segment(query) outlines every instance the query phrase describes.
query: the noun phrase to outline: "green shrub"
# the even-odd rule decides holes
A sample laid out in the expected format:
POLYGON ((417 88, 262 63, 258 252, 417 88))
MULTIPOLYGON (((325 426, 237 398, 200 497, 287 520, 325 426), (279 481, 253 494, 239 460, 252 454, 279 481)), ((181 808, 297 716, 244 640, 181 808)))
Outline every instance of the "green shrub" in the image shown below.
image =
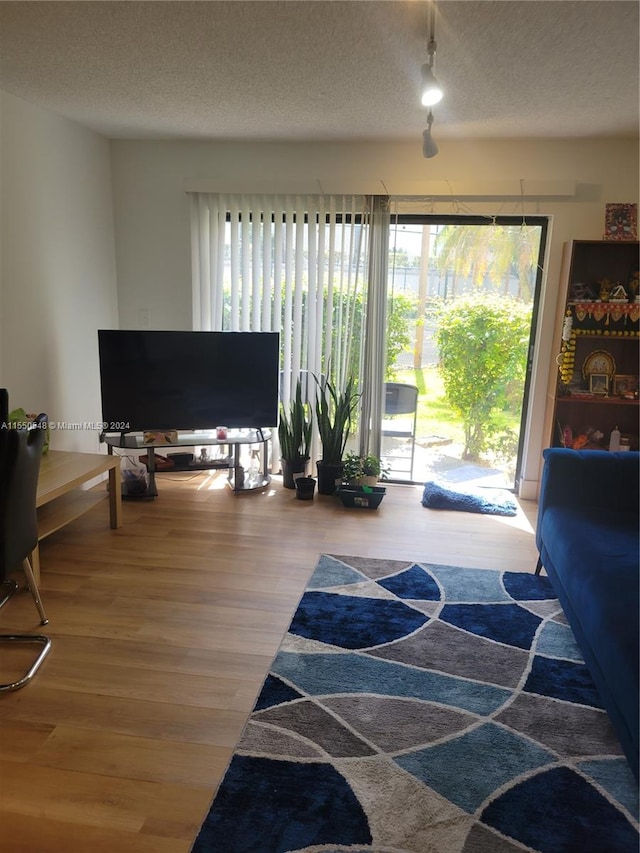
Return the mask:
POLYGON ((511 389, 522 386, 525 374, 531 315, 531 308, 517 299, 475 291, 446 304, 441 309, 437 334, 437 340, 440 356, 440 369, 449 406, 462 417, 465 436, 463 458, 477 460, 488 445, 488 439, 497 431, 491 419, 492 408, 509 409, 522 403, 511 389))

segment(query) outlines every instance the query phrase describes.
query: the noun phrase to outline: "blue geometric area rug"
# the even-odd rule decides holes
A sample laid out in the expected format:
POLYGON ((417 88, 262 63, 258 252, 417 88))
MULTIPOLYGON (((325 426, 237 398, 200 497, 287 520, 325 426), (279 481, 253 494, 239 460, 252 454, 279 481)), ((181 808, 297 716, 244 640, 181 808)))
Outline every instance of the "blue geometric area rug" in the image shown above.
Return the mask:
POLYGON ((261 692, 227 772, 193 849, 194 853, 516 853, 635 853, 638 849, 638 788, 547 578, 530 574, 364 558, 322 555, 261 692))
POLYGON ((425 482, 421 504, 427 508, 436 509, 456 510, 484 514, 508 516, 516 516, 518 507, 516 503, 507 491, 493 488, 486 488, 453 490, 435 482, 425 482))

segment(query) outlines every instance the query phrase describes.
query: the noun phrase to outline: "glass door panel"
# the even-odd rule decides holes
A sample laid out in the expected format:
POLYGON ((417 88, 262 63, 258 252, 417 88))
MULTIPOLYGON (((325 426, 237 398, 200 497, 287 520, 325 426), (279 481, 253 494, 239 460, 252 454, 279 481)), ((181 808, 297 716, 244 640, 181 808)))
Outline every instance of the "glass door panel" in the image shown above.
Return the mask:
POLYGON ((497 218, 421 215, 397 215, 391 223, 389 255, 386 392, 382 431, 382 455, 390 481, 421 482, 431 479, 454 483, 514 488, 519 472, 521 436, 532 356, 532 339, 542 268, 547 220, 543 217, 503 217, 497 218), (393 388, 416 389, 415 423, 411 412, 393 413, 393 388), (393 422, 405 419, 402 429, 393 422))

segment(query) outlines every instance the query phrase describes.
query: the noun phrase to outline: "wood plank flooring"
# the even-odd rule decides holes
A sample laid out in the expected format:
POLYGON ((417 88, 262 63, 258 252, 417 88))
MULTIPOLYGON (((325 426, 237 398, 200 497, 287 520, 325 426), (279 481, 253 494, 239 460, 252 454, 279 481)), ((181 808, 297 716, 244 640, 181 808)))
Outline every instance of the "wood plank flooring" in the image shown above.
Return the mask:
MULTIPOLYGON (((160 474, 157 500, 123 503, 123 527, 111 531, 103 504, 41 543, 42 594, 51 624, 41 630, 31 596, 22 591, 0 610, 0 631, 43 631, 53 638, 52 652, 33 682, 22 690, 0 697, 0 852, 13 853, 188 853, 307 581, 321 553, 418 560, 473 567, 532 571, 537 558, 533 536, 536 503, 524 502, 517 518, 507 518, 428 510, 421 507, 419 487, 389 485, 379 511, 344 509, 334 498, 317 496, 313 502, 301 502, 276 479, 265 493, 234 495, 224 484, 224 473, 160 474)), ((18 659, 1 647, 0 678, 7 681, 18 659)))

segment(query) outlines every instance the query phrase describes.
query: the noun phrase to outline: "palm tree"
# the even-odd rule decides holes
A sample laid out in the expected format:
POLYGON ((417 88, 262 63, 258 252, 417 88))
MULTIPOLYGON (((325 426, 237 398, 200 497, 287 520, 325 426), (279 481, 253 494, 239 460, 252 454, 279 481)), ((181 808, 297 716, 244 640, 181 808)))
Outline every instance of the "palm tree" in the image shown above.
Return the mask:
POLYGON ((515 275, 518 282, 518 297, 528 302, 532 297, 532 283, 535 279, 539 238, 539 228, 535 226, 505 226, 496 225, 446 225, 436 238, 435 262, 440 271, 453 270, 454 280, 458 277, 470 278, 475 287, 480 287, 488 276, 495 290, 501 281, 503 292, 508 293, 510 278, 515 275))

